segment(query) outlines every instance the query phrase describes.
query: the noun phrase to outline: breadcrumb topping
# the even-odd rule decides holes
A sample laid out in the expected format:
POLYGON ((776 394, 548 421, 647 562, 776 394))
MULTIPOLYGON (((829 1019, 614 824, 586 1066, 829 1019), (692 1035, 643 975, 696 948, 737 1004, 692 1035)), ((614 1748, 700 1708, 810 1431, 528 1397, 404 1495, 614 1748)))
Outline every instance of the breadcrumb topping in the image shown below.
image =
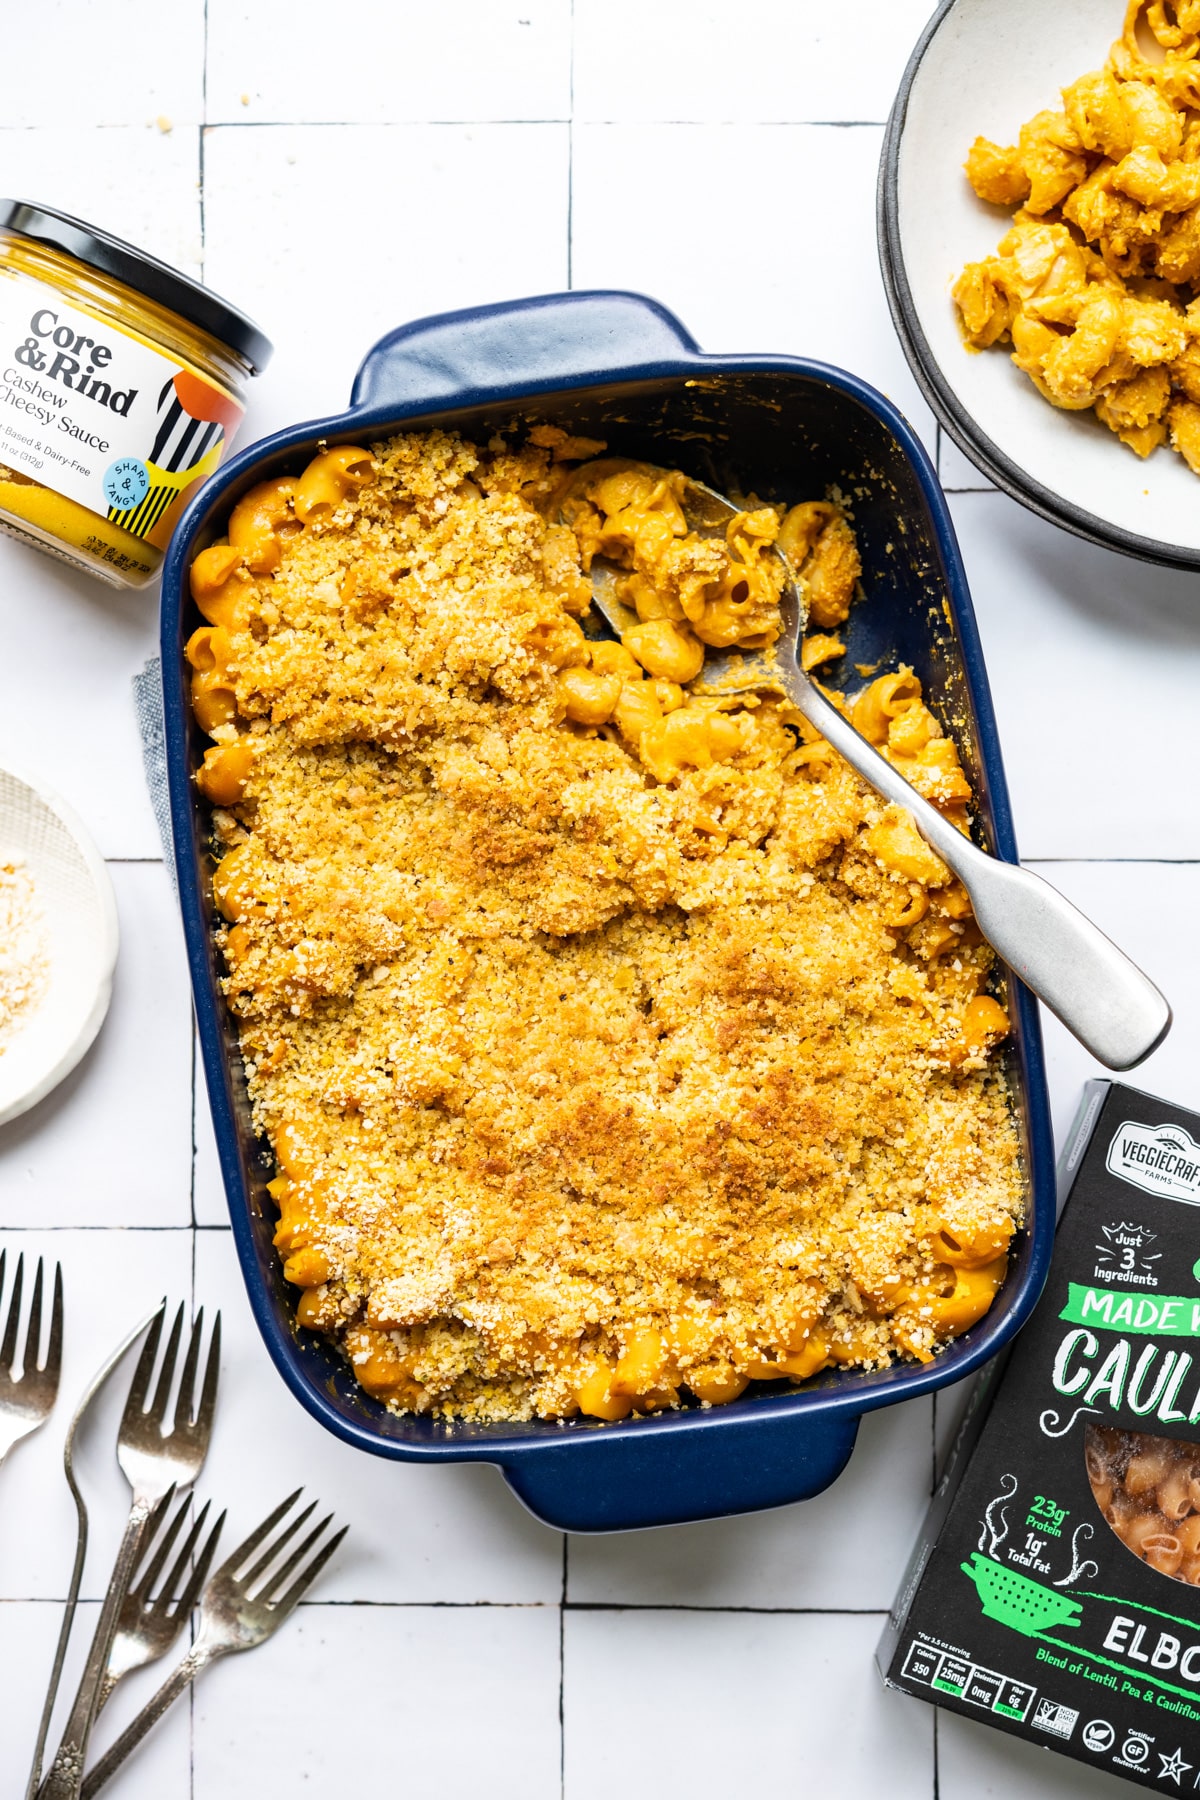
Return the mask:
MULTIPOLYGON (((238 565, 209 609, 237 715, 205 728, 242 758, 236 799, 214 813, 221 939, 257 1125, 275 1147, 285 1273, 303 1289, 300 1322, 337 1336, 364 1386, 395 1408, 485 1420, 623 1413, 732 1398, 751 1379, 801 1379, 832 1363, 881 1368, 896 1356, 927 1357, 989 1304, 1023 1200, 1017 1136, 994 1044, 1008 1022, 984 990, 992 960, 947 869, 781 699, 730 699, 717 709, 737 724, 711 755, 657 780, 624 727, 582 724, 563 708, 564 650, 600 665, 574 626, 589 602, 577 537, 552 508, 560 460, 602 449, 541 426, 539 440, 479 447, 448 433, 406 434, 372 447, 373 476, 321 514, 288 499, 273 570, 238 565)), ((910 777, 965 825, 965 778, 909 670, 867 688, 854 717, 910 777)), ((854 548, 842 509, 821 501, 788 534, 807 557, 827 541, 831 564, 807 571, 826 625, 846 615, 830 598, 854 548)), ((818 661, 841 654, 840 641, 822 637, 818 661)))

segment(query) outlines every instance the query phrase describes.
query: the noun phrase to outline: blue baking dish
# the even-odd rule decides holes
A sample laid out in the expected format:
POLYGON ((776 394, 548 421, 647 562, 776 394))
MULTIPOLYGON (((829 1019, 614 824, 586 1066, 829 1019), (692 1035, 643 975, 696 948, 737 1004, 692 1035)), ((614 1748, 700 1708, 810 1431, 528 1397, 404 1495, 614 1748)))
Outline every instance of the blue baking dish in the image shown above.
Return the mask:
POLYGON ((584 1420, 484 1426, 393 1416, 363 1393, 331 1346, 294 1326, 293 1303, 271 1241, 276 1213, 264 1190, 274 1163, 252 1131, 236 1036, 220 992, 212 931, 207 817, 191 778, 207 743, 191 718, 183 644, 196 623, 185 579, 193 554, 219 534, 236 499, 256 481, 300 468, 321 440, 362 443, 408 427, 449 426, 485 438, 519 417, 559 423, 607 441, 613 452, 676 465, 718 487, 795 500, 839 487, 854 509, 868 601, 852 613, 846 664, 906 661, 916 669, 975 781, 981 838, 1007 861, 1017 857, 996 727, 969 593, 951 522, 930 461, 905 420, 881 395, 851 374, 797 357, 703 355, 676 317, 635 293, 595 292, 552 295, 422 319, 393 331, 370 350, 358 371, 348 411, 277 433, 240 452, 204 487, 181 518, 165 561, 162 604, 162 659, 170 796, 181 905, 207 1085, 235 1241, 255 1318, 280 1375, 309 1412, 342 1440, 378 1455, 416 1462, 479 1461, 498 1464, 517 1495, 543 1521, 574 1532, 629 1529, 765 1508, 811 1496, 832 1483, 849 1459, 862 1413, 956 1382, 1000 1350, 1027 1319, 1046 1276, 1054 1227, 1053 1153, 1037 1010, 1030 993, 1011 980, 1011 1079, 1022 1135, 1031 1209, 1007 1281, 987 1317, 929 1364, 826 1373, 801 1388, 760 1387, 716 1410, 693 1408, 618 1424, 584 1420))

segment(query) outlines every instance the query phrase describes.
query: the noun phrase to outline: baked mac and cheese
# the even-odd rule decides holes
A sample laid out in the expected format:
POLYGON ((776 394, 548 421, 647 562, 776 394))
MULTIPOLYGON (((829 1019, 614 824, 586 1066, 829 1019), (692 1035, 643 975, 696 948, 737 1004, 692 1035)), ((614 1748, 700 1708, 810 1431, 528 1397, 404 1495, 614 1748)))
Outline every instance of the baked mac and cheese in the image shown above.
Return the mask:
MULTIPOLYGON (((196 717, 213 741, 197 779, 213 805, 218 931, 256 1119, 278 1158, 276 1239, 303 1326, 337 1338, 363 1387, 392 1407, 488 1421, 585 1414, 601 1420, 738 1396, 751 1381, 803 1380, 830 1366, 881 1367, 897 1356, 925 1359, 984 1314, 1002 1280, 1022 1193, 1016 1134, 994 1046, 1009 1028, 965 893, 901 811, 880 801, 781 697, 709 698, 692 690, 708 645, 769 644, 779 630, 777 541, 803 575, 812 617, 807 666, 834 662, 860 572, 851 520, 831 499, 780 507, 749 498, 722 542, 689 534, 674 474, 598 455, 605 447, 539 426, 483 446, 440 431, 327 450, 296 477, 260 484, 234 507, 227 537, 194 558, 191 590, 206 622, 188 642, 196 717), (591 560, 608 557, 638 618, 622 642, 585 636, 591 560)), ((867 681, 851 705, 855 722, 917 787, 965 828, 970 791, 957 755, 905 667, 867 681)))

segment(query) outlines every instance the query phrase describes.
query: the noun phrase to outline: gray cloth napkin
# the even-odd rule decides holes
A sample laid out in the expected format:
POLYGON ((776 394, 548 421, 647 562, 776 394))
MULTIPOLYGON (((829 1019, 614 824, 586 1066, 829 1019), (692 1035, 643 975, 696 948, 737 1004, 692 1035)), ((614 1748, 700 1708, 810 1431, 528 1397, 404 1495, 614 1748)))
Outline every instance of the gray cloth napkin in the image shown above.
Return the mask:
POLYGON ((160 658, 154 656, 133 679, 133 697, 142 750, 144 770, 151 804, 163 849, 164 861, 173 886, 178 891, 171 827, 167 779, 164 717, 160 658))

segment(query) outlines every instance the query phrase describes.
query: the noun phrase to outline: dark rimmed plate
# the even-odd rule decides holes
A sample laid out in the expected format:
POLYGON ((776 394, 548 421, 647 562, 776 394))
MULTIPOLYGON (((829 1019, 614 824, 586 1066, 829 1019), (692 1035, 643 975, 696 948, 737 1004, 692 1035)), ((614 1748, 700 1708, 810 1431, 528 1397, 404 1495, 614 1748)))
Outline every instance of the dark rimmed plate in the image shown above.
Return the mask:
POLYGON ((976 135, 1013 143, 1021 124, 1041 109, 1058 107, 1060 88, 1103 63, 1122 26, 1123 0, 1060 0, 1048 7, 1036 0, 943 0, 913 51, 892 110, 884 142, 878 185, 878 241, 881 266, 895 328, 919 386, 945 430, 988 479, 1035 512, 1085 539, 1132 556, 1182 568, 1200 569, 1200 479, 1166 446, 1143 462, 1088 412, 1070 413, 1046 403, 1001 347, 978 353, 966 349, 949 291, 963 264, 992 253, 1007 228, 1011 210, 987 205, 974 195, 961 166, 976 135))

